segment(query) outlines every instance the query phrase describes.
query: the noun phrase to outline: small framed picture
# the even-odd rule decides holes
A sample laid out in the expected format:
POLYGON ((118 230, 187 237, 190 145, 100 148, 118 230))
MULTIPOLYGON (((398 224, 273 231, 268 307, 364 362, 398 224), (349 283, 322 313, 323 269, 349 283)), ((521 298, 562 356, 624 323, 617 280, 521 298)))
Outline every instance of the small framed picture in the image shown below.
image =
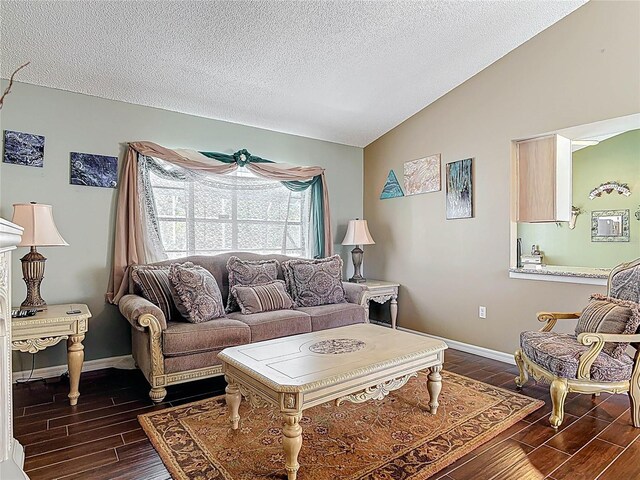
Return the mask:
POLYGON ((473 183, 472 170, 473 159, 470 158, 449 163, 446 166, 446 219, 452 219, 473 218, 473 183))
POLYGON ((118 158, 116 157, 85 153, 71 152, 70 157, 70 183, 76 185, 92 186, 110 188, 115 188, 117 185, 117 168, 118 158))
POLYGON ((45 136, 8 130, 4 130, 4 149, 3 162, 6 163, 34 167, 43 168, 45 136))

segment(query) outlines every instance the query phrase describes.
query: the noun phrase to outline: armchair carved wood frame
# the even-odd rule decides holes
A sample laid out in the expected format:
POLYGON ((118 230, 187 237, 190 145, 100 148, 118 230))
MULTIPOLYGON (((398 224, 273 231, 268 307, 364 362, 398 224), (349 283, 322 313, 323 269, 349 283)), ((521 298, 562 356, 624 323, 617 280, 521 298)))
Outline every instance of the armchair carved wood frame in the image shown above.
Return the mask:
MULTIPOLYGON (((520 374, 515 379, 516 386, 522 388, 531 375, 535 380, 550 383, 550 394, 552 402, 552 412, 549 418, 551 425, 556 429, 562 424, 564 415, 564 404, 567 394, 571 392, 596 395, 604 392, 613 394, 628 393, 630 400, 630 409, 633 425, 640 429, 640 334, 581 333, 577 338, 579 344, 590 347, 579 358, 576 378, 563 378, 547 370, 533 361, 519 348, 514 355, 520 374), (607 342, 618 342, 631 343, 636 349, 631 377, 622 381, 607 382, 591 380, 591 367, 607 342)), ((607 295, 620 298, 619 292, 612 290, 616 276, 625 271, 625 284, 626 292, 624 299, 638 301, 638 294, 640 287, 637 283, 640 276, 640 258, 632 262, 620 265, 611 271, 608 282, 607 295), (635 283, 629 291, 630 278, 635 283), (635 270, 628 275, 630 269, 635 270)), ((539 330, 543 332, 550 332, 559 320, 579 319, 581 312, 562 313, 558 312, 542 312, 537 315, 538 321, 547 323, 539 330)))

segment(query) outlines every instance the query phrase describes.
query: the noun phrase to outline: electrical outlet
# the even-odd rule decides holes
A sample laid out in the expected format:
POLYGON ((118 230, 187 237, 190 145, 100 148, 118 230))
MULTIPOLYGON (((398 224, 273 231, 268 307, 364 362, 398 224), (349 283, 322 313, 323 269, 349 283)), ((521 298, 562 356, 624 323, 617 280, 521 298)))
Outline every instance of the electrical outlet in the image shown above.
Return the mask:
POLYGON ((479 318, 481 318, 486 319, 487 311, 485 306, 479 306, 479 314, 478 312, 479 318))

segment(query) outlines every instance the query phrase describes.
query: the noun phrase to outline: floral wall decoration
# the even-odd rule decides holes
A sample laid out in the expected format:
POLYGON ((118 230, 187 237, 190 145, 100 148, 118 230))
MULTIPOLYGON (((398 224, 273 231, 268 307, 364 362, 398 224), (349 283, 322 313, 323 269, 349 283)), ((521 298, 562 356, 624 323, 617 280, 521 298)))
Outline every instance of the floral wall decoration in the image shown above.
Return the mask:
POLYGON ((627 184, 622 184, 613 180, 608 182, 604 183, 599 186, 591 191, 588 198, 592 200, 599 197, 604 193, 610 194, 615 191, 619 194, 630 196, 631 192, 627 184))

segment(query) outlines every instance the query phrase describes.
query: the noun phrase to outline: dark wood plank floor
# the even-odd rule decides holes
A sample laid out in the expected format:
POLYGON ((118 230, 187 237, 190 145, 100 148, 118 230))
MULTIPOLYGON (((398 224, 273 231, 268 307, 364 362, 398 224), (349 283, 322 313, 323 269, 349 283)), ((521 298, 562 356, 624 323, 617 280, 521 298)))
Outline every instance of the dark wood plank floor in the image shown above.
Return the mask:
MULTIPOLYGON (((149 387, 139 371, 109 369, 83 374, 80 387, 81 395, 77 406, 69 407, 67 398, 68 382, 60 379, 50 379, 45 383, 20 384, 14 387, 15 436, 26 448, 25 469, 32 480, 50 479, 167 480, 170 476, 137 422, 138 414, 188 402, 222 393, 225 385, 222 378, 203 380, 169 388, 169 393, 162 405, 153 405, 147 396, 149 387)), ((433 479, 452 480, 521 480, 526 479, 581 480, 640 480, 640 429, 632 428, 629 415, 629 402, 626 395, 602 395, 594 400, 590 396, 570 394, 567 400, 565 422, 557 433, 549 425, 550 400, 547 388, 530 383, 522 393, 545 400, 546 405, 495 438, 435 475, 433 479)), ((515 391, 513 380, 517 370, 514 366, 454 350, 447 350, 444 369, 515 391)))

